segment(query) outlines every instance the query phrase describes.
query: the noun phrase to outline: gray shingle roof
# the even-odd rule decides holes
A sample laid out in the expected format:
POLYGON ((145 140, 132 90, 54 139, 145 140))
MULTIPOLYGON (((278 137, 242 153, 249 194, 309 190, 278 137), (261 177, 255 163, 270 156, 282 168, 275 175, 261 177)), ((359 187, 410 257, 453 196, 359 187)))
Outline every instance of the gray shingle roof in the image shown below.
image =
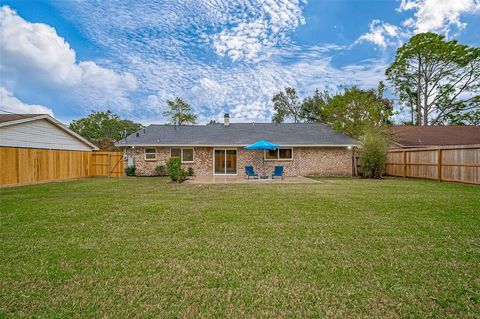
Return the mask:
POLYGON ((304 146, 315 145, 320 146, 337 145, 346 146, 359 144, 356 141, 349 137, 332 129, 329 125, 321 123, 283 123, 279 124, 269 123, 232 123, 228 126, 217 123, 218 124, 196 125, 184 125, 180 126, 168 125, 151 125, 139 131, 116 143, 117 146, 153 146, 157 145, 170 146, 245 146, 263 139, 282 146, 304 146))

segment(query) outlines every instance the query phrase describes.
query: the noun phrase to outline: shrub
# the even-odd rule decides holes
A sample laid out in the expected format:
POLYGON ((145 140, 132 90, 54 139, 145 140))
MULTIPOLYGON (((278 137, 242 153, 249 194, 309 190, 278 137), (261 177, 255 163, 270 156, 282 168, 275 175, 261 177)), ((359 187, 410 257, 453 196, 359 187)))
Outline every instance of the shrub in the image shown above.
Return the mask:
POLYGON ((157 174, 161 176, 165 176, 167 175, 166 166, 164 165, 159 165, 157 166, 156 166, 155 170, 157 174))
POLYGON ((387 149, 389 144, 387 140, 382 133, 371 131, 367 131, 361 139, 361 147, 359 150, 362 171, 363 173, 363 177, 368 178, 381 178, 385 170, 386 154, 387 149))
POLYGON ((188 170, 188 176, 193 176, 194 175, 194 171, 192 167, 189 167, 188 170))
POLYGON ((172 157, 168 160, 167 164, 167 168, 168 174, 171 180, 171 181, 180 183, 184 181, 185 180, 187 176, 187 172, 181 167, 181 161, 179 157, 172 157))
POLYGON ((125 168, 125 174, 128 176, 135 176, 136 167, 133 165, 131 165, 125 168))

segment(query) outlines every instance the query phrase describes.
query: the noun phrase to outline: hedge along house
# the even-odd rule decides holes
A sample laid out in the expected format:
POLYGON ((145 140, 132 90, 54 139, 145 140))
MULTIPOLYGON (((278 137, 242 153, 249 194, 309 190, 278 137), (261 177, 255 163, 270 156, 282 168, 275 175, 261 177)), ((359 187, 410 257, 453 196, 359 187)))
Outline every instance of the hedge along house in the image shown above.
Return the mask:
POLYGON ((156 175, 155 168, 159 165, 165 165, 169 158, 173 156, 180 157, 184 168, 192 167, 195 175, 207 176, 212 175, 235 175, 244 176, 244 166, 253 166, 258 173, 265 171, 269 176, 276 165, 284 166, 285 176, 301 176, 312 175, 335 176, 348 176, 353 174, 353 149, 358 143, 351 138, 332 129, 329 125, 321 123, 229 123, 229 115, 225 113, 224 122, 204 125, 151 125, 135 133, 116 143, 116 146, 124 148, 128 165, 135 165, 137 176, 151 176, 156 175), (266 151, 248 150, 243 148, 259 140, 267 140, 275 144, 281 145, 279 149, 266 151))

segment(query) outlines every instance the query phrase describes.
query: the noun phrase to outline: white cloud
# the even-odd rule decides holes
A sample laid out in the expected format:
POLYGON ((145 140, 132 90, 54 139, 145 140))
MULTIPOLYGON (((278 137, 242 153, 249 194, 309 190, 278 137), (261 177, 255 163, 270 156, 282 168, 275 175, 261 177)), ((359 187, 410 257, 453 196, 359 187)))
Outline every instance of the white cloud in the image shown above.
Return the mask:
POLYGON ((441 33, 447 36, 454 30, 461 30, 465 28, 467 24, 461 20, 461 15, 480 13, 480 0, 402 0, 397 12, 415 11, 412 17, 409 17, 402 22, 400 27, 378 20, 374 20, 369 24, 370 31, 358 38, 355 44, 367 41, 373 43, 382 48, 392 45, 401 45, 402 40, 417 33, 432 32, 441 33))
POLYGON ((230 57, 234 61, 240 60, 253 61, 257 61, 263 58, 269 57, 270 53, 269 49, 286 41, 288 33, 294 30, 300 25, 305 23, 302 13, 299 0, 269 0, 267 1, 253 1, 247 2, 247 9, 250 14, 245 16, 232 16, 227 25, 217 34, 211 35, 212 45, 218 55, 230 57))
POLYGON ((11 87, 31 85, 32 87, 54 89, 81 104, 86 104, 87 107, 103 106, 112 104, 119 107, 128 107, 127 95, 137 87, 135 76, 128 74, 120 74, 110 69, 104 68, 91 61, 85 61, 77 62, 75 52, 64 39, 57 34, 54 28, 42 23, 31 23, 25 20, 7 6, 2 6, 0 10, 0 49, 0 69, 4 83, 11 87))
POLYGON ((466 14, 475 14, 480 12, 480 1, 476 0, 402 0, 399 9, 400 12, 404 11, 415 10, 414 18, 410 18, 404 21, 404 25, 413 29, 415 33, 430 32, 440 32, 446 34, 450 33, 452 26, 462 30, 466 25, 466 23, 461 21, 460 16, 466 14))
POLYGON ((0 86, 0 113, 4 112, 4 111, 13 113, 26 114, 48 114, 53 116, 53 111, 45 106, 32 104, 26 104, 21 101, 17 98, 9 91, 5 87, 0 86))
POLYGON ((212 119, 222 120, 224 111, 230 113, 232 122, 247 121, 271 121, 272 96, 287 86, 297 87, 300 96, 312 94, 315 88, 339 91, 344 86, 376 87, 379 79, 384 77, 383 61, 364 61, 357 66, 349 65, 342 68, 334 65, 331 56, 344 53, 349 47, 329 44, 314 46, 300 46, 292 43, 289 36, 303 21, 301 10, 305 1, 221 0, 194 0, 150 2, 92 2, 80 0, 54 3, 66 18, 73 20, 86 37, 110 56, 112 60, 124 62, 122 67, 137 76, 140 94, 131 113, 143 118, 143 123, 166 122, 161 113, 166 109, 166 100, 177 96, 187 101, 199 116, 199 123, 205 123, 212 119), (224 58, 215 50, 215 45, 225 45, 224 58), (261 46, 258 52, 255 43, 261 46), (253 45, 244 50, 246 44, 253 45), (221 35, 228 36, 220 40, 221 35))
MULTIPOLYGON (((231 109, 229 114, 233 122, 271 122, 271 110, 269 106, 265 102, 261 100, 257 100, 245 105, 240 104, 231 109)), ((220 114, 219 118, 223 119, 223 114, 220 114)))
POLYGON ((398 44, 399 38, 402 34, 401 30, 397 26, 378 20, 373 20, 369 26, 369 32, 359 37, 356 43, 358 43, 366 41, 371 42, 380 47, 385 48, 389 45, 398 44))
MULTIPOLYGON (((280 54, 278 60, 261 63, 254 66, 239 65, 225 70, 203 65, 191 66, 177 65, 173 68, 162 66, 161 74, 149 74, 148 77, 152 83, 159 83, 165 78, 173 78, 178 86, 174 90, 175 94, 181 97, 191 104, 200 116, 199 121, 203 123, 212 119, 221 120, 224 112, 230 112, 231 122, 252 121, 271 121, 272 109, 271 99, 274 94, 282 90, 287 86, 297 87, 300 96, 311 95, 317 88, 321 90, 327 89, 333 92, 341 91, 343 87, 356 85, 365 88, 377 87, 379 81, 384 79, 384 71, 388 62, 381 60, 368 60, 355 65, 348 65, 341 68, 334 67, 330 56, 332 51, 325 51, 324 47, 307 48, 297 47, 292 47, 280 54), (299 59, 292 62, 292 56, 299 59)), ((152 111, 164 108, 165 100, 172 97, 162 91, 148 98, 152 107, 152 111)), ((173 86, 162 81, 162 87, 170 88, 173 86)), ((151 66, 142 66, 142 72, 150 70, 151 66)))

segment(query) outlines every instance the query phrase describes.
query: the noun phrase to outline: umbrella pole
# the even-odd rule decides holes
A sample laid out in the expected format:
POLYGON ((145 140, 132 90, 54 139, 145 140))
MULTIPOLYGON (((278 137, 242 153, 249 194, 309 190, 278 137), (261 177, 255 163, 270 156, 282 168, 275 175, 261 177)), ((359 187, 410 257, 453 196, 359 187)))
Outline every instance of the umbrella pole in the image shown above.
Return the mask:
POLYGON ((262 150, 262 160, 263 172, 263 176, 267 176, 265 174, 265 167, 264 158, 265 160, 264 156, 265 158, 264 154, 264 150, 262 150))

